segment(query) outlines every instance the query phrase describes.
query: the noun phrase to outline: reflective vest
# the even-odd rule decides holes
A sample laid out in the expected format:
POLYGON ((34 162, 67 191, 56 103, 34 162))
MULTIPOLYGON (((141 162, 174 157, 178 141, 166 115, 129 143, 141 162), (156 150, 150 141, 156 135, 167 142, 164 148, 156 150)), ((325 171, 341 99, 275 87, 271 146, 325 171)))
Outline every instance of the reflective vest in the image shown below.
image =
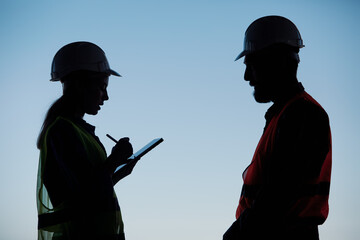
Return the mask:
MULTIPOLYGON (((103 148, 90 133, 70 120, 59 116, 48 128, 46 131, 40 152, 40 157, 39 161, 37 185, 37 198, 38 220, 38 240, 63 239, 69 239, 68 234, 72 232, 75 227, 74 219, 72 218, 77 215, 73 211, 85 211, 82 209, 77 209, 69 208, 70 204, 66 202, 63 202, 55 207, 52 204, 47 189, 46 189, 43 176, 48 152, 48 134, 51 128, 59 121, 65 121, 72 127, 78 139, 86 153, 86 159, 96 168, 101 166, 105 161, 107 157, 103 148)), ((97 239, 105 239, 104 236, 108 236, 111 239, 124 239, 123 224, 120 209, 114 209, 104 208, 103 211, 101 206, 99 207, 85 210, 90 213, 92 223, 97 229, 88 229, 88 232, 97 239)), ((114 189, 112 195, 113 199, 112 202, 115 202, 118 207, 118 204, 114 189)))
MULTIPOLYGON (((275 142, 276 133, 278 126, 279 119, 288 106, 297 100, 303 99, 321 107, 310 95, 304 92, 298 94, 289 101, 287 103, 280 112, 271 119, 258 144, 251 163, 245 170, 243 174, 243 179, 244 183, 236 214, 236 218, 238 219, 245 209, 250 208, 255 201, 256 191, 265 183, 263 166, 268 157, 272 154, 275 142), (246 190, 250 190, 251 194, 246 190)), ((297 218, 314 220, 318 224, 322 224, 328 216, 328 201, 330 184, 332 155, 331 152, 331 139, 330 128, 329 130, 329 150, 323 163, 320 173, 316 179, 309 180, 306 184, 304 191, 301 196, 296 201, 289 210, 289 214, 297 216, 297 218)))

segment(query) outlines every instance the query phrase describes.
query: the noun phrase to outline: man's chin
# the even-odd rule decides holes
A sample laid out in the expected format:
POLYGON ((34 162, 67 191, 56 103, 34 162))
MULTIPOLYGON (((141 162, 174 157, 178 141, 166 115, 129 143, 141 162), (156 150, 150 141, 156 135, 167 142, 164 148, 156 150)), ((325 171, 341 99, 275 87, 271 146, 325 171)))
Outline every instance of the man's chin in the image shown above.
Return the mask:
POLYGON ((261 103, 267 103, 271 102, 271 100, 270 96, 260 91, 256 90, 255 89, 253 95, 256 102, 261 103))
POLYGON ((98 110, 94 110, 86 112, 88 115, 97 115, 98 114, 98 110))

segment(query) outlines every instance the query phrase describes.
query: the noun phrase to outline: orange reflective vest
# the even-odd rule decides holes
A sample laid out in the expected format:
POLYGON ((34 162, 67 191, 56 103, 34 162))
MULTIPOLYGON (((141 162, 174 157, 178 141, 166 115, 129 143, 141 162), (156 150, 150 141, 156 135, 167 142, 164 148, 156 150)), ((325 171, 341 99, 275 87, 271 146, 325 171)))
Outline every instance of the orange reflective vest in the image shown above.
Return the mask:
MULTIPOLYGON (((238 219, 245 209, 251 208, 256 198, 256 194, 245 194, 244 189, 256 190, 257 188, 265 183, 264 174, 264 163, 274 150, 275 139, 279 120, 287 107, 297 100, 302 99, 321 107, 310 95, 305 92, 301 92, 287 102, 280 112, 271 119, 258 144, 251 163, 246 169, 243 174, 243 179, 244 183, 243 188, 236 213, 236 218, 238 219)), ((305 219, 309 218, 316 219, 316 223, 320 224, 324 222, 328 215, 329 208, 328 203, 329 192, 331 172, 332 153, 331 152, 331 139, 330 128, 329 131, 329 149, 325 159, 321 168, 320 174, 316 178, 309 180, 304 185, 304 193, 300 194, 295 203, 290 208, 288 213, 292 216, 297 216, 297 218, 305 219)))

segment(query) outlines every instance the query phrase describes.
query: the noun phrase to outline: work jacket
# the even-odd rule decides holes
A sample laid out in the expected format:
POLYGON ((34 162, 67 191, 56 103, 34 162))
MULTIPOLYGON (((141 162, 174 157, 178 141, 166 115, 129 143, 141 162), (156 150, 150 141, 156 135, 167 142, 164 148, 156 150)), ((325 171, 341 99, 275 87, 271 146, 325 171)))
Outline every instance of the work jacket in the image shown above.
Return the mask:
POLYGON ((331 169, 331 137, 328 116, 321 106, 308 94, 304 91, 301 84, 283 101, 275 103, 268 111, 266 115, 267 122, 262 136, 255 151, 252 161, 243 173, 243 185, 239 205, 236 212, 237 219, 224 236, 224 239, 261 239, 265 237, 271 239, 319 239, 317 226, 323 223, 328 215, 328 203, 331 169))
POLYGON ((38 217, 38 240, 59 239, 103 239, 120 240, 124 239, 123 226, 120 209, 114 189, 111 177, 104 166, 107 157, 104 147, 94 133, 95 128, 81 119, 71 119, 59 117, 47 128, 40 152, 40 156, 38 172, 37 197, 38 217))

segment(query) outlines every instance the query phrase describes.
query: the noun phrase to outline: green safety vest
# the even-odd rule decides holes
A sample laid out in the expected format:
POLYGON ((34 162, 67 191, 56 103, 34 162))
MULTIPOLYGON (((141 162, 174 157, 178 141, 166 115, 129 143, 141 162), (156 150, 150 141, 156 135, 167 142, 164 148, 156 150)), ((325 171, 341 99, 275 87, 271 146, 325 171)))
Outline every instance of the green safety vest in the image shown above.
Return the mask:
MULTIPOLYGON (((76 227, 76 223, 72 217, 74 209, 69 209, 69 204, 65 202, 53 207, 43 180, 45 166, 47 159, 48 147, 47 141, 49 130, 59 121, 65 121, 70 124, 73 128, 86 153, 86 158, 96 169, 96 166, 100 167, 106 161, 107 157, 105 152, 101 145, 97 141, 90 133, 70 120, 59 116, 48 128, 46 131, 40 152, 37 183, 37 196, 38 222, 38 240, 63 239, 71 239, 71 233, 76 227)), ((88 229, 94 239, 124 239, 123 224, 120 209, 115 209, 111 211, 107 210, 102 211, 98 210, 92 214, 93 218, 92 226, 96 226, 96 228, 88 229)), ((114 201, 117 203, 117 199, 114 189, 113 194, 114 201)), ((88 209, 88 211, 92 211, 92 209, 88 209)))

